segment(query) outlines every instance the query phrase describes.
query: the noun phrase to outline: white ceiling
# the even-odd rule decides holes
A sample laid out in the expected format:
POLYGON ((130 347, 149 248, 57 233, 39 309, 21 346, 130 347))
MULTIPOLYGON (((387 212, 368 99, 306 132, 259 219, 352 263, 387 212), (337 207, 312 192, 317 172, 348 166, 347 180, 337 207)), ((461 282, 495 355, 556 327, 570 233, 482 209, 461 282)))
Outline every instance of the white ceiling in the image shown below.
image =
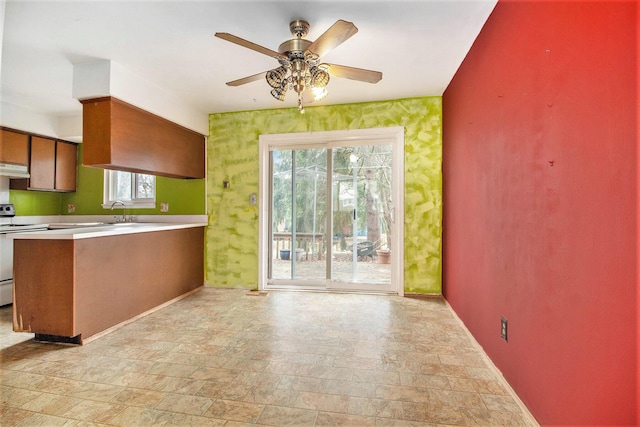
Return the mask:
POLYGON ((329 95, 318 105, 335 104, 436 95, 442 95, 494 6, 497 0, 442 1, 253 1, 224 1, 134 0, 118 1, 6 0, 2 42, 1 83, 0 98, 4 104, 15 105, 43 115, 58 116, 80 114, 82 105, 72 97, 73 65, 99 59, 112 61, 205 114, 211 113, 296 106, 295 99, 290 93, 284 103, 274 100, 265 81, 257 81, 238 87, 227 87, 226 82, 277 67, 276 60, 214 37, 214 32, 227 32, 274 50, 291 36, 288 26, 293 19, 305 19, 312 25, 308 39, 314 40, 338 19, 352 21, 360 31, 323 58, 326 62, 381 71, 384 78, 376 85, 333 77, 328 87, 329 95))

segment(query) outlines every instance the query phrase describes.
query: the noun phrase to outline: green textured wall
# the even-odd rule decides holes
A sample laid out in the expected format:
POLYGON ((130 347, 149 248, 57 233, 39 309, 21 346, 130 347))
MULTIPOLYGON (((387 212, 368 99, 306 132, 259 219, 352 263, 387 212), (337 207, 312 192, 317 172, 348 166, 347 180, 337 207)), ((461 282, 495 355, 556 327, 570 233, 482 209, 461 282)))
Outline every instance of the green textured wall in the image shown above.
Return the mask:
MULTIPOLYGON (((17 212, 21 215, 49 215, 68 214, 68 205, 72 203, 75 207, 75 212, 71 215, 109 215, 110 211, 101 207, 103 199, 103 169, 79 166, 77 173, 77 191, 72 193, 59 193, 35 191, 26 191, 10 190, 10 202, 15 204, 17 212)), ((156 177, 156 208, 148 209, 132 209, 127 211, 134 215, 204 215, 206 211, 205 200, 205 179, 191 180, 156 177), (165 213, 160 211, 160 202, 169 203, 169 211, 165 213)), ((82 145, 79 144, 79 159, 82 155, 82 145)))
POLYGON ((19 190, 10 190, 9 201, 15 205, 18 216, 40 216, 59 215, 61 210, 61 194, 59 193, 19 190))
POLYGON ((249 204, 249 194, 258 193, 259 147, 259 134, 269 134, 404 126, 405 133, 405 292, 441 293, 442 182, 441 174, 442 152, 442 97, 425 97, 390 101, 306 108, 306 114, 302 115, 295 108, 211 114, 209 120, 210 132, 207 149, 208 166, 207 181, 207 209, 209 221, 206 238, 206 279, 209 286, 256 288, 258 280, 258 208, 249 204), (223 190, 224 180, 230 180, 231 189, 223 190))

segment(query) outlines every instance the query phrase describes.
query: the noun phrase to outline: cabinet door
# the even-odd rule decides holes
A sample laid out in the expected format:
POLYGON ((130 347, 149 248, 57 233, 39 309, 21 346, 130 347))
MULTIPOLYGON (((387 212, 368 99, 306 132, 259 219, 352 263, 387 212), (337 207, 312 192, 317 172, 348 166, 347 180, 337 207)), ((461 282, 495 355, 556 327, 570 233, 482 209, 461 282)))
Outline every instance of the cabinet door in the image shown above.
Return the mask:
POLYGON ((29 187, 35 189, 54 190, 55 168, 55 141, 39 137, 33 136, 31 140, 30 182, 29 187))
POLYGON ((74 144, 58 141, 56 143, 55 187, 55 189, 62 191, 76 191, 77 146, 74 144))
POLYGON ((0 162, 28 166, 28 143, 29 135, 2 129, 0 135, 0 162))

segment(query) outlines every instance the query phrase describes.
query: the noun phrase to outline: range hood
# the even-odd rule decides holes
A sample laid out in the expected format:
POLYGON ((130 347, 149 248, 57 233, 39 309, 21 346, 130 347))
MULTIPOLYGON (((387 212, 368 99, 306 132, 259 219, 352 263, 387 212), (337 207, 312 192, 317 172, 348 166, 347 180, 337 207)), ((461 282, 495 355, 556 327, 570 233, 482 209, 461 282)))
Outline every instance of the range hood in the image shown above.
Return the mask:
POLYGON ((3 176, 13 178, 29 178, 30 176, 28 172, 28 167, 26 166, 0 163, 0 176, 3 176))

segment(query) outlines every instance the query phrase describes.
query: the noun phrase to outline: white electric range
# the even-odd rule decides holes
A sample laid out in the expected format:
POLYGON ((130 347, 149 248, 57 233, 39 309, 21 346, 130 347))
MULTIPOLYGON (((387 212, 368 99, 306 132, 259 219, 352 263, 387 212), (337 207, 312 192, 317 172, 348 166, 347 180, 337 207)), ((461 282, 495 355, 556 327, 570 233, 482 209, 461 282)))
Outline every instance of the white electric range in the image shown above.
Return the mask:
POLYGON ((15 208, 13 204, 0 204, 0 306, 4 305, 11 304, 13 299, 13 239, 6 238, 6 234, 20 232, 38 231, 47 230, 48 224, 14 224, 15 208))

